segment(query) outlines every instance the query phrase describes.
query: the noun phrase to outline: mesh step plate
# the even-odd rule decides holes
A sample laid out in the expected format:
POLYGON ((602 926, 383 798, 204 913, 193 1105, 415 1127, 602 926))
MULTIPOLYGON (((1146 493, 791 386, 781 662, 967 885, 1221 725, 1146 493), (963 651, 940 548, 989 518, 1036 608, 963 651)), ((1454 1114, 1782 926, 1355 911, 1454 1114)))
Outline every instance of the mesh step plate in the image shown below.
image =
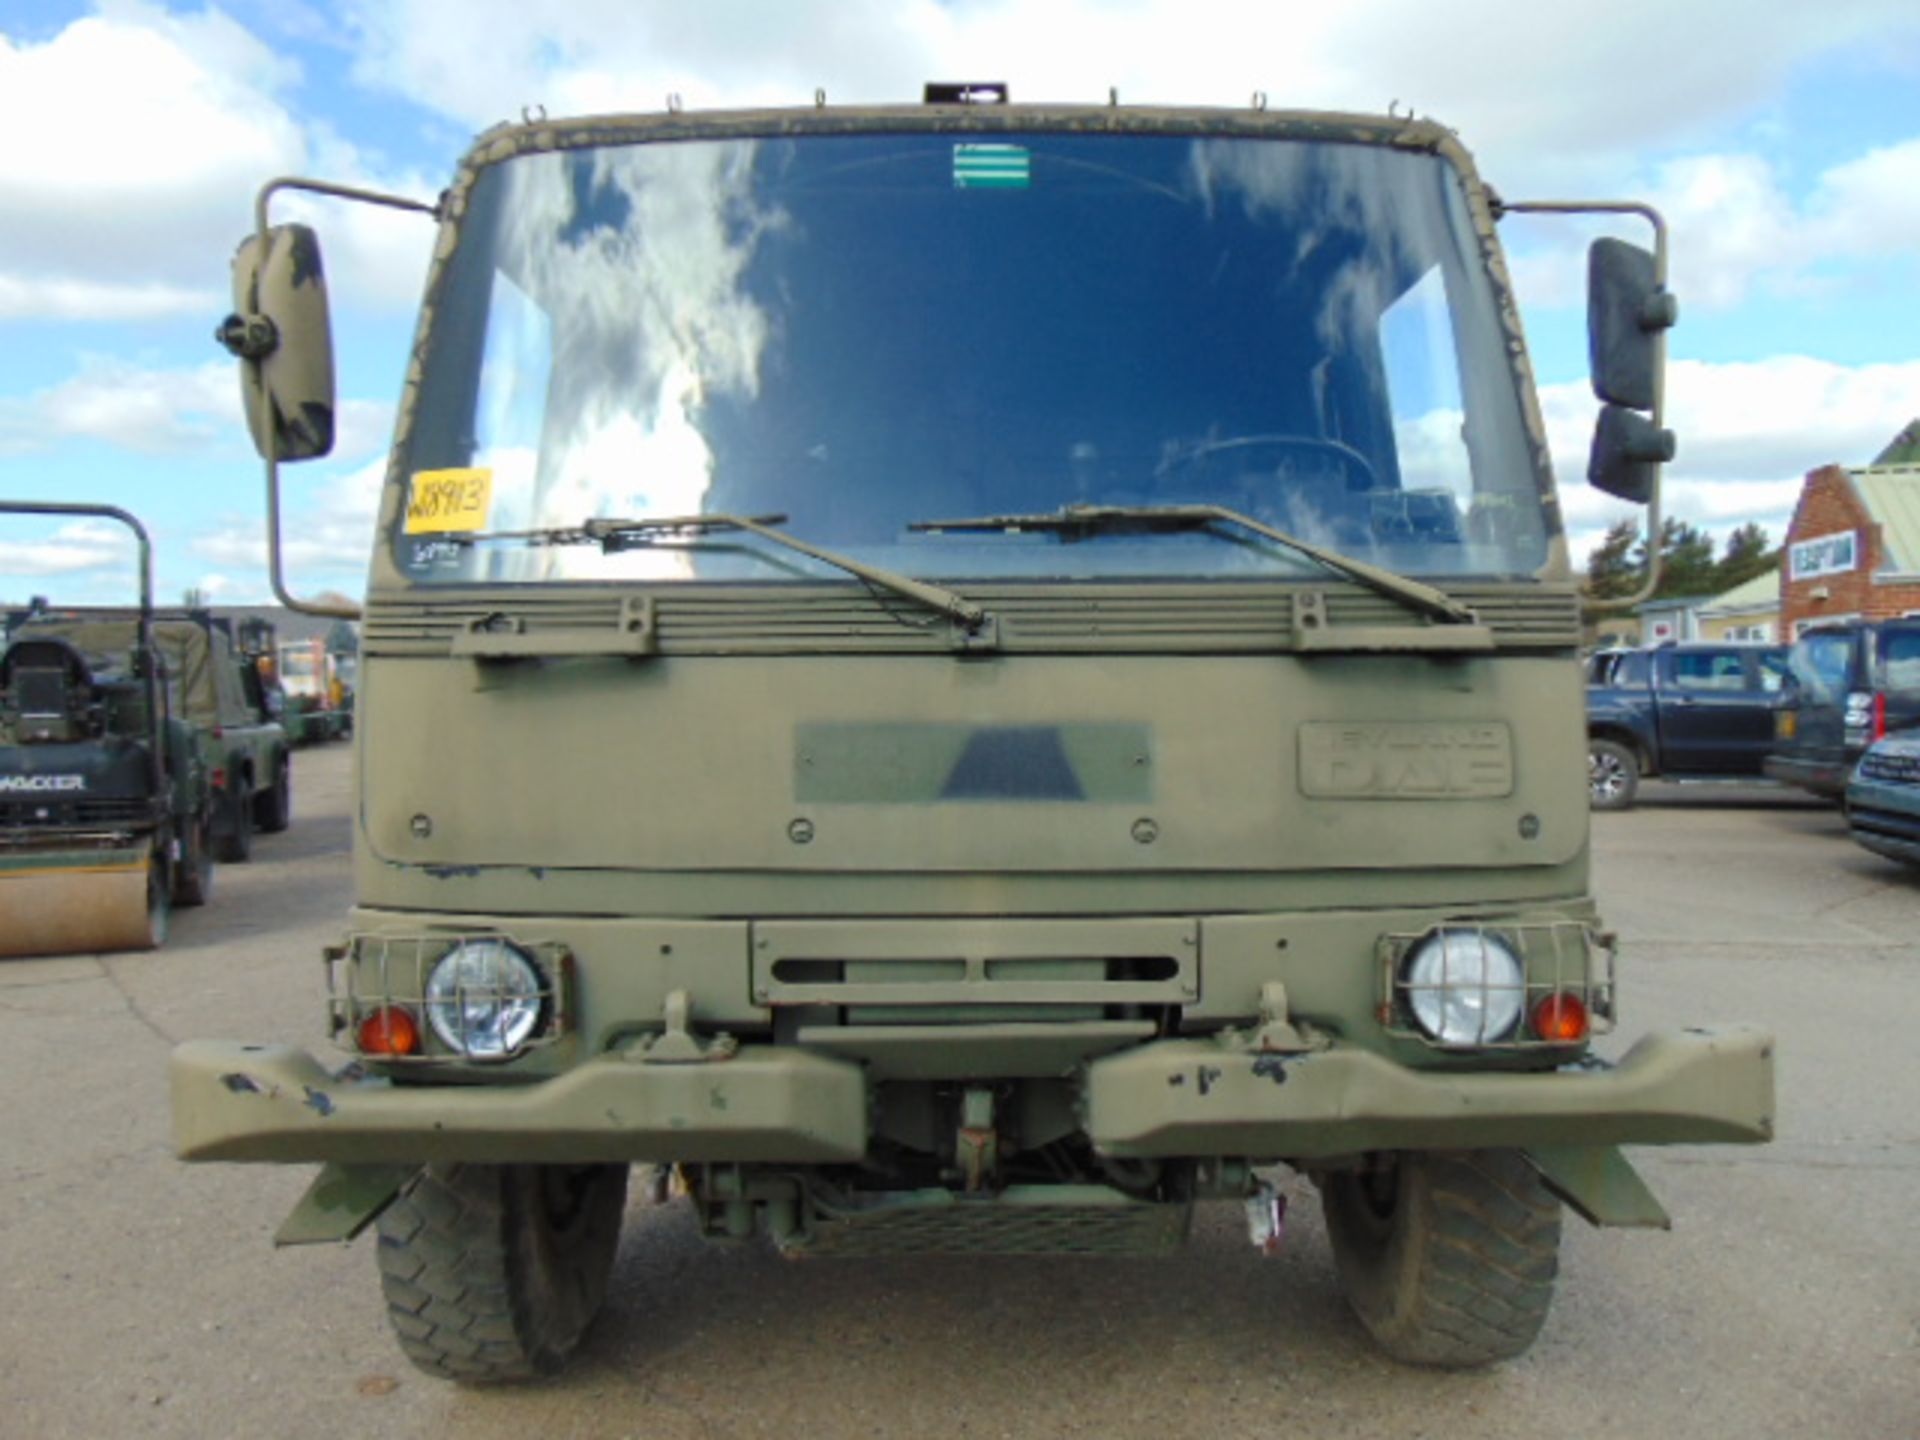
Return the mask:
POLYGON ((1146 1203, 1098 1186, 1014 1186, 996 1195, 959 1195, 943 1190, 927 1190, 830 1202, 816 1196, 809 1234, 787 1242, 786 1251, 814 1256, 875 1257, 936 1254, 963 1255, 1134 1255, 1166 1252, 1185 1242, 1192 1211, 1189 1203, 1146 1203))

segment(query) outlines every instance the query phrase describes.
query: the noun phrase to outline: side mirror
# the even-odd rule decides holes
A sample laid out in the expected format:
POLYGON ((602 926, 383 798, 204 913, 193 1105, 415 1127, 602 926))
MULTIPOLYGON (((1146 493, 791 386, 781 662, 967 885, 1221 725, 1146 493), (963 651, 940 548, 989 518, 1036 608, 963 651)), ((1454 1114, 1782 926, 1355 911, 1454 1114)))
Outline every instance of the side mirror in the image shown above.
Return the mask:
POLYGON ((256 233, 239 246, 232 264, 235 311, 216 329, 215 338, 242 362, 242 390, 249 427, 258 452, 267 459, 294 461, 325 456, 334 441, 335 385, 328 301, 318 238, 309 226, 288 223, 268 230, 264 245, 256 233))
POLYGON ((1586 482, 1595 489, 1642 506, 1653 497, 1653 466, 1667 465, 1677 448, 1672 430, 1662 430, 1641 413, 1615 405, 1603 405, 1594 426, 1594 444, 1586 460, 1586 482))
POLYGON ((1672 431, 1656 427, 1646 416, 1616 404, 1603 406, 1597 420, 1590 453, 1587 479, 1593 487, 1617 498, 1644 505, 1651 501, 1656 473, 1654 466, 1672 461, 1678 447, 1672 431))
POLYGON ((1653 253, 1619 239, 1601 238, 1590 247, 1588 316, 1590 373, 1594 392, 1601 401, 1638 410, 1653 410, 1658 394, 1657 361, 1659 336, 1678 321, 1678 300, 1658 283, 1653 253))

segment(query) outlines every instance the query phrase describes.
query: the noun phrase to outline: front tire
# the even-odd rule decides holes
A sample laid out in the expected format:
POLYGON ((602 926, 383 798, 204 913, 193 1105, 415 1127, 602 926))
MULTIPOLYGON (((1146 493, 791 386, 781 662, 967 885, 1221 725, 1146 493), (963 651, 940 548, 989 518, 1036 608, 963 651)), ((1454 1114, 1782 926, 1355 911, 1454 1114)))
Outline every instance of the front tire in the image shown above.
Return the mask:
POLYGON ((1599 811, 1624 811, 1634 804, 1640 774, 1637 758, 1630 749, 1614 741, 1589 737, 1589 780, 1591 809, 1599 811))
POLYGON ((438 1377, 479 1384, 529 1379, 556 1371, 573 1355, 604 1300, 625 1204, 629 1168, 624 1165, 446 1165, 422 1169, 379 1217, 377 1258, 389 1317, 402 1349, 417 1368, 438 1377))
POLYGON ((1388 1355, 1403 1362, 1449 1368, 1477 1367, 1519 1355, 1533 1343, 1547 1315, 1555 1282, 1561 1225, 1560 1205, 1519 1151, 1414 1152, 1382 1157, 1371 1169, 1332 1173, 1323 1186, 1323 1206, 1343 1293, 1354 1312, 1388 1355))

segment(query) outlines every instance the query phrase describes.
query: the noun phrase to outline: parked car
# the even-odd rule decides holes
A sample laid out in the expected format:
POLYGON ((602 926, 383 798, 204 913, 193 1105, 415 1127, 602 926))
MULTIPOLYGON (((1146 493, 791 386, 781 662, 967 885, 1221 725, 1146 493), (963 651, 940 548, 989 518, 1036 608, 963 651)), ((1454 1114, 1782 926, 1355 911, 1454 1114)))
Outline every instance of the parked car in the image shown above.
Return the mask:
POLYGON ((1920 866, 1920 728, 1884 738, 1864 752, 1845 789, 1845 804, 1850 833, 1855 841, 1875 853, 1920 866))
POLYGON ((1920 616, 1880 621, 1852 621, 1803 632, 1789 655, 1787 680, 1775 708, 1773 745, 1764 767, 1766 775, 1835 801, 1842 798, 1853 770, 1866 748, 1889 734, 1920 724, 1920 616))
POLYGON ((1590 800, 1596 810, 1624 810, 1632 805, 1642 776, 1676 779, 1727 779, 1759 776, 1773 740, 1773 705, 1785 677, 1786 646, 1675 642, 1653 650, 1602 651, 1589 658, 1587 700, 1590 800))

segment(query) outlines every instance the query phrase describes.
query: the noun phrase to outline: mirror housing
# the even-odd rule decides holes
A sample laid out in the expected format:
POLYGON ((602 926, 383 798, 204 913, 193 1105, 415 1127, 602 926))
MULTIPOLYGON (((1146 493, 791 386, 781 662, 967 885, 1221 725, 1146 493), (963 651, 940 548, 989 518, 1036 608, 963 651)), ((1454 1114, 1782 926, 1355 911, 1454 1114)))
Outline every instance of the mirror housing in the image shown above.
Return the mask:
POLYGON ((1613 237, 1595 240, 1589 250, 1588 322, 1590 371, 1594 394, 1604 402, 1637 410, 1653 410, 1659 390, 1657 358, 1659 335, 1678 321, 1678 300, 1657 281, 1655 256, 1650 251, 1613 237))
POLYGON ((241 361, 242 392, 249 428, 257 450, 266 459, 292 461, 326 456, 333 446, 336 399, 329 310, 319 241, 310 226, 285 224, 246 239, 237 250, 232 265, 234 312, 216 329, 215 338, 241 361))
POLYGON ((1591 486, 1614 497, 1643 505, 1649 503, 1653 494, 1657 465, 1672 461, 1678 448, 1673 431, 1656 427, 1648 417, 1617 404, 1603 405, 1597 420, 1590 453, 1587 477, 1591 486))

